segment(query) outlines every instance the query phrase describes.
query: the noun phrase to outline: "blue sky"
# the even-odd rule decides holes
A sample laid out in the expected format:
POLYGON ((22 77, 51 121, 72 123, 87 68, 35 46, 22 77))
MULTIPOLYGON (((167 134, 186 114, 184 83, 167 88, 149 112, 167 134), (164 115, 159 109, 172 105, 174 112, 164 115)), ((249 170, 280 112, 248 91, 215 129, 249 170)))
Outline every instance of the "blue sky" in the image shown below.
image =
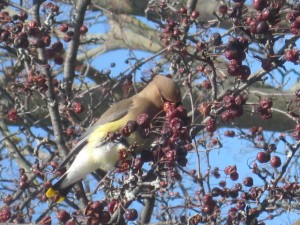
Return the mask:
MULTIPOLYGON (((246 166, 249 161, 254 160, 255 153, 259 151, 258 149, 254 149, 251 143, 241 139, 239 137, 231 138, 224 137, 224 131, 228 128, 218 129, 219 138, 221 139, 223 146, 222 148, 211 151, 210 156, 212 162, 211 166, 217 166, 222 170, 227 166, 236 164, 240 175, 239 182, 246 176, 253 176, 249 168, 246 166)), ((96 68, 101 69, 112 69, 112 76, 116 76, 127 69, 130 65, 124 61, 133 53, 138 59, 150 57, 153 54, 140 51, 129 52, 128 50, 116 50, 103 54, 92 61, 92 65, 96 68), (116 63, 115 68, 110 68, 111 61, 116 63)), ((298 217, 296 214, 291 212, 283 215, 276 219, 276 224, 289 224, 298 217)), ((110 29, 107 24, 102 23, 100 24, 96 24, 91 27, 90 32, 106 32, 110 29)), ((256 71, 259 67, 259 62, 255 59, 250 57, 249 61, 251 65, 252 72, 256 71)), ((294 83, 296 78, 294 74, 287 75, 289 81, 286 87, 287 89, 294 83)), ((196 162, 194 160, 194 153, 190 153, 188 168, 193 168, 196 162)), ((207 168, 205 167, 206 163, 205 154, 201 153, 203 159, 202 160, 203 167, 202 172, 204 173, 207 168)), ((278 149, 279 153, 284 153, 286 147, 280 142, 278 149)), ((149 65, 143 66, 141 71, 145 71, 149 70, 149 65)), ((293 63, 288 63, 287 66, 288 70, 294 67, 293 63)), ((46 135, 38 129, 33 131, 40 134, 40 136, 46 135)), ((274 221, 264 221, 269 225, 274 224, 274 221)), ((267 137, 272 135, 271 131, 266 133, 267 137)), ((11 127, 12 132, 16 131, 16 127, 11 127)), ((281 76, 275 75, 279 81, 281 76)), ((141 73, 137 72, 137 79, 141 73)), ((103 16, 98 19, 105 19, 103 16)), ((266 168, 270 165, 266 164, 266 168)), ((218 181, 215 181, 216 186, 218 181)), ((220 33, 224 32, 222 29, 220 33)), ((276 133, 275 137, 279 135, 276 133)), ((152 23, 148 22, 146 23, 150 24, 152 23)), ((239 132, 235 130, 237 134, 239 132)), ((284 159, 283 155, 281 159, 284 159)), ((229 185, 231 185, 229 181, 229 185)))

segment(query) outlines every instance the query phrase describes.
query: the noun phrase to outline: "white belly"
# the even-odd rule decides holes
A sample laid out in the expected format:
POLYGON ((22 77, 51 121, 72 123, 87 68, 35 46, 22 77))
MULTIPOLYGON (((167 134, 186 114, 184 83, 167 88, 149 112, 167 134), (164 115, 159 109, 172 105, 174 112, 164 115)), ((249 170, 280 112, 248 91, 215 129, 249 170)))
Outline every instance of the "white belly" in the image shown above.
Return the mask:
POLYGON ((119 143, 109 142, 98 147, 91 145, 93 144, 88 144, 79 152, 71 166, 66 173, 68 173, 61 187, 68 187, 72 183, 74 183, 82 179, 92 172, 97 169, 101 169, 105 171, 109 171, 115 168, 116 165, 119 160, 119 149, 126 149, 125 145, 119 143))

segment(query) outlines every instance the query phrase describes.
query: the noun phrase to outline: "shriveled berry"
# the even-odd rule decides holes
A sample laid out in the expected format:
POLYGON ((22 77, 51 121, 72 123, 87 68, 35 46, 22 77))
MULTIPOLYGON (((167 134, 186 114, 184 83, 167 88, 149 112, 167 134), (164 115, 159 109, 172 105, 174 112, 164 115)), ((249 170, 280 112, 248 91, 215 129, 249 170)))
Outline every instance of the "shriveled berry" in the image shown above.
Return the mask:
POLYGON ((8 114, 8 118, 10 122, 16 122, 18 118, 17 113, 18 112, 14 109, 13 109, 9 111, 8 114))
POLYGON ((139 115, 136 122, 137 122, 137 124, 143 128, 145 128, 149 127, 150 123, 149 115, 145 113, 143 113, 139 115))
POLYGON ((73 105, 73 109, 75 113, 82 113, 84 110, 84 108, 82 104, 78 102, 74 102, 73 105))
POLYGON ((138 127, 138 125, 136 121, 131 120, 129 121, 128 121, 126 125, 123 127, 122 127, 120 131, 122 135, 127 136, 131 135, 138 127))
POLYGON ((260 106, 264 109, 268 109, 272 108, 273 104, 273 102, 271 98, 262 98, 259 103, 259 107, 260 106))
POLYGON ((57 214, 57 216, 58 220, 62 222, 62 223, 66 223, 71 217, 69 213, 68 212, 64 210, 60 210, 57 214))
POLYGON ((222 103, 223 101, 223 106, 226 108, 228 108, 232 107, 235 103, 235 97, 231 95, 225 95, 223 98, 222 103))
POLYGON ((216 119, 212 118, 210 118, 206 123, 206 130, 209 132, 214 132, 217 128, 217 124, 216 119))
POLYGON ((206 116, 210 113, 211 109, 211 104, 204 102, 200 104, 197 109, 198 109, 198 111, 202 114, 206 116))
POLYGON ((232 165, 234 166, 228 166, 224 169, 224 173, 227 175, 229 175, 237 172, 237 168, 236 165, 232 165))
POLYGON ((2 207, 4 208, 0 209, 0 222, 4 223, 5 222, 9 220, 11 216, 11 212, 9 207, 5 206, 7 207, 2 207))
POLYGON ((285 53, 285 58, 287 61, 294 62, 294 63, 298 61, 299 59, 299 51, 296 49, 288 49, 290 50, 286 50, 285 53))
POLYGON ((74 135, 74 129, 75 128, 71 127, 67 129, 66 132, 67 136, 71 136, 74 135))

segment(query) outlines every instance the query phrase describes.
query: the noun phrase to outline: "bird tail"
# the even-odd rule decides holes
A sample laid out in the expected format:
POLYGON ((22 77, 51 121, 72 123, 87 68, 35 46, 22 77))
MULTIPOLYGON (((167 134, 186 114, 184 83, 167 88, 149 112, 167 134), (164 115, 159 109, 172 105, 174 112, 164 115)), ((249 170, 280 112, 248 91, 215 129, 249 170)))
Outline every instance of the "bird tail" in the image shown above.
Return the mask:
POLYGON ((67 174, 64 174, 54 185, 47 190, 46 195, 49 198, 53 201, 59 203, 63 202, 65 198, 70 191, 73 186, 73 184, 69 185, 70 186, 64 187, 62 189, 61 185, 64 180, 65 179, 67 174))

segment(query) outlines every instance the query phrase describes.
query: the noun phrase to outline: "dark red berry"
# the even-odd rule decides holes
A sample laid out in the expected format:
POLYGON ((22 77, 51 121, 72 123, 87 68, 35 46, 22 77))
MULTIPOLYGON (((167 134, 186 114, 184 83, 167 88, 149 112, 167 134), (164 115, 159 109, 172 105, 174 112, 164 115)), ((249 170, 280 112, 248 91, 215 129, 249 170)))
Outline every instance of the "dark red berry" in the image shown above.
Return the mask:
POLYGON ((239 176, 240 175, 236 172, 232 173, 230 175, 231 180, 234 181, 238 180, 239 176))
POLYGON ((114 200, 108 203, 108 209, 110 214, 113 214, 118 208, 118 202, 115 200, 114 200))
POLYGON ((264 152, 259 152, 256 157, 257 160, 261 163, 265 163, 269 161, 270 159, 270 155, 268 153, 264 152))
POLYGON ((213 203, 214 200, 213 199, 211 194, 206 194, 203 196, 203 200, 204 204, 208 204, 213 203))
POLYGON ((221 33, 216 32, 212 34, 210 38, 210 42, 215 46, 220 46, 218 45, 222 44, 222 38, 220 34, 221 33))
POLYGON ((246 177, 245 179, 244 177, 243 184, 248 187, 254 186, 253 185, 253 178, 251 177, 246 177))
POLYGON ((260 34, 264 34, 268 32, 269 30, 269 26, 267 22, 265 21, 261 21, 257 23, 256 26, 255 32, 252 33, 260 34))
POLYGON ((22 181, 22 179, 19 183, 19 187, 22 189, 26 189, 28 187, 28 183, 26 181, 22 181))
POLYGON ((67 32, 69 27, 70 26, 66 23, 62 23, 64 24, 59 25, 58 29, 63 32, 67 32))
POLYGON ((100 212, 100 214, 99 219, 101 224, 106 224, 110 221, 111 217, 109 212, 107 211, 104 211, 100 212))
POLYGON ((199 11, 193 11, 191 14, 191 18, 193 19, 197 19, 198 18, 200 14, 199 11))
POLYGON ((205 204, 203 208, 202 209, 203 212, 207 214, 212 214, 213 213, 215 208, 215 204, 205 204))
POLYGON ((180 9, 178 10, 180 14, 187 14, 187 8, 183 7, 180 7, 182 8, 178 8, 180 9))
POLYGON ((273 156, 271 159, 270 163, 272 167, 277 168, 281 166, 281 161, 280 157, 277 156, 273 156))
POLYGON ((20 168, 19 171, 20 175, 23 175, 25 173, 25 169, 24 168, 20 168))
POLYGON ((62 43, 60 41, 56 41, 58 42, 53 43, 51 47, 55 53, 60 52, 62 52, 64 48, 62 43))
POLYGON ((25 174, 23 174, 20 178, 20 180, 26 182, 28 179, 27 175, 25 174))
POLYGON ((88 27, 84 25, 83 24, 80 28, 80 34, 86 34, 88 31, 88 27))
POLYGON ((59 55, 58 55, 54 57, 54 63, 58 65, 62 65, 64 62, 64 57, 63 57, 59 55))
POLYGON ((211 89, 212 87, 210 80, 206 79, 208 80, 206 80, 202 83, 202 87, 205 89, 211 89))
POLYGON ((268 0, 253 0, 252 3, 253 7, 257 10, 261 11, 262 10, 266 7, 268 6, 267 1, 268 0))
POLYGON ((133 209, 128 209, 125 213, 124 215, 125 219, 129 221, 133 221, 137 219, 138 218, 138 214, 137 210, 133 209))
POLYGON ((230 137, 234 137, 235 136, 235 132, 232 130, 226 130, 224 133, 225 136, 230 137))
POLYGON ((213 197, 220 196, 222 192, 223 191, 219 188, 217 187, 214 187, 211 192, 213 197))
POLYGON ((68 212, 64 210, 60 210, 57 214, 57 216, 58 220, 62 222, 62 223, 66 223, 71 217, 69 213, 68 212))
POLYGON ((231 95, 225 95, 223 98, 222 103, 223 101, 223 106, 226 108, 231 108, 235 103, 235 97, 231 95))
POLYGON ((220 187, 225 187, 226 185, 226 181, 225 180, 221 180, 219 183, 220 187))
POLYGON ((219 13, 223 15, 227 14, 228 10, 228 6, 224 4, 223 4, 219 6, 219 13))
POLYGON ((72 40, 72 36, 70 36, 67 34, 65 34, 63 38, 64 41, 66 42, 70 42, 72 40))

